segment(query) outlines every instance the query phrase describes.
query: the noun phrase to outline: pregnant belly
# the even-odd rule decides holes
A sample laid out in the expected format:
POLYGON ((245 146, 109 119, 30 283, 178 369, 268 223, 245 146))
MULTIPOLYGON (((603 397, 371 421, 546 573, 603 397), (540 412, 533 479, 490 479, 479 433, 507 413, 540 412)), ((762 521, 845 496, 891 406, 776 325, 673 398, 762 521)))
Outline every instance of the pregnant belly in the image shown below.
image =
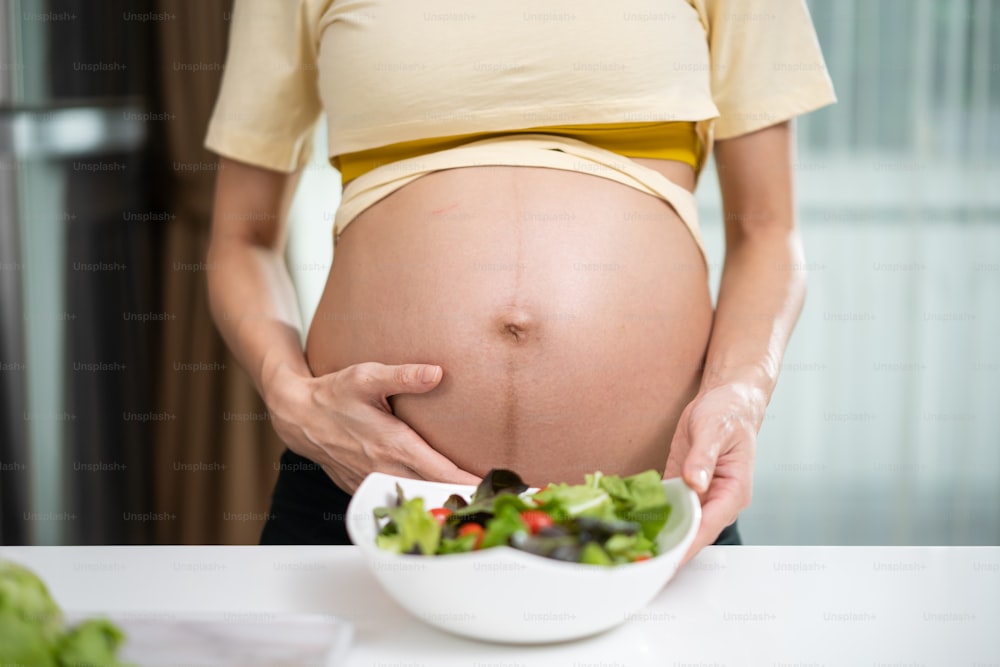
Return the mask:
POLYGON ((440 385, 426 394, 400 394, 389 399, 395 415, 460 467, 481 476, 494 466, 516 469, 533 485, 557 481, 578 482, 593 469, 622 475, 664 466, 679 413, 696 393, 711 325, 712 310, 703 260, 688 230, 667 203, 624 185, 588 174, 531 167, 472 167, 432 173, 395 192, 356 217, 339 239, 329 279, 309 333, 306 356, 316 376, 366 361, 439 364, 444 370, 440 385))

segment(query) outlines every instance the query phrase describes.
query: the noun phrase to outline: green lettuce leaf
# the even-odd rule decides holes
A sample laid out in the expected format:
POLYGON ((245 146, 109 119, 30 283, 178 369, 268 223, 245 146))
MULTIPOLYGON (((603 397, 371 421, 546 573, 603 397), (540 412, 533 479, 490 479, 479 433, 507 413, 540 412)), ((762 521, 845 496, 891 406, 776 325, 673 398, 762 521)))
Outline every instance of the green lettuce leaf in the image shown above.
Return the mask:
POLYGON ((595 542, 588 542, 583 547, 580 557, 580 563, 599 565, 613 565, 614 563, 605 550, 600 545, 595 542))
POLYGON ((527 532, 528 528, 514 505, 506 504, 499 507, 494 517, 487 522, 481 546, 483 549, 491 547, 509 544, 512 536, 516 533, 527 532))
POLYGON ((615 507, 610 494, 604 489, 593 483, 592 476, 588 475, 588 482, 583 485, 570 485, 565 483, 550 485, 533 495, 533 499, 540 504, 540 509, 549 513, 557 521, 582 516, 605 519, 616 519, 614 512, 615 507))
POLYGON ((34 667, 58 667, 54 648, 44 636, 39 625, 26 619, 11 609, 0 609, 0 665, 30 665, 34 667))
POLYGON ((443 537, 438 550, 438 554, 464 553, 472 551, 478 535, 466 535, 453 538, 443 537))
POLYGON ((639 523, 644 536, 650 540, 654 540, 669 518, 671 508, 662 484, 662 477, 654 470, 649 470, 623 478, 616 476, 603 476, 596 482, 613 498, 616 514, 622 519, 639 523))
POLYGON ((33 667, 128 667, 115 658, 115 654, 125 638, 121 630, 110 621, 104 619, 86 620, 65 633, 63 616, 41 579, 27 568, 8 561, 0 561, 0 665, 21 665, 33 667))
POLYGON ((116 659, 115 654, 125 638, 121 630, 109 621, 102 619, 91 619, 80 623, 66 634, 59 645, 59 667, 128 667, 116 659))
POLYGON ((38 629, 39 635, 45 642, 54 642, 62 632, 64 622, 62 612, 51 596, 43 581, 31 570, 11 561, 0 561, 0 611, 9 612, 31 623, 38 629))
POLYGON ((375 517, 380 518, 388 517, 390 521, 382 530, 376 538, 377 546, 388 551, 399 553, 410 553, 432 555, 436 553, 441 539, 441 527, 429 512, 425 511, 422 498, 405 499, 401 489, 397 488, 399 506, 390 508, 382 507, 375 509, 375 517))

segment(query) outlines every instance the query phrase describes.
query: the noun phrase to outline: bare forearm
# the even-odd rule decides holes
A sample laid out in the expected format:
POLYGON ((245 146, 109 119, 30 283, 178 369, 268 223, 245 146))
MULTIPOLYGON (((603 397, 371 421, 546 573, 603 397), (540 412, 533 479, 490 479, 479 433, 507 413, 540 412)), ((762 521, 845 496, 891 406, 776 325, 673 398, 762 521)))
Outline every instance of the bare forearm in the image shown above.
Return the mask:
POLYGON ((288 368, 300 374, 308 374, 308 368, 301 346, 301 320, 291 279, 283 258, 284 247, 285 211, 294 192, 298 176, 269 171, 221 157, 213 215, 212 237, 208 253, 208 292, 213 317, 221 334, 241 365, 250 375, 262 396, 272 374, 280 368, 288 368))
POLYGON ((785 349, 804 302, 806 285, 802 245, 795 218, 791 164, 794 149, 793 128, 789 121, 756 132, 717 143, 715 153, 724 205, 726 229, 726 255, 712 335, 707 353, 701 392, 724 385, 736 387, 746 396, 746 402, 758 430, 778 377, 785 349))
POLYGON ((301 345, 301 321, 292 283, 282 256, 273 250, 238 242, 213 245, 209 253, 209 293, 212 315, 221 334, 241 365, 251 376, 261 394, 264 382, 278 367, 284 365, 299 373, 308 374, 308 369, 301 345))
POLYGON ((757 429, 777 381, 784 352, 803 305, 806 288, 802 243, 796 230, 778 226, 729 241, 713 329, 707 354, 701 389, 706 391, 723 384, 734 384, 744 387, 757 413, 757 429))

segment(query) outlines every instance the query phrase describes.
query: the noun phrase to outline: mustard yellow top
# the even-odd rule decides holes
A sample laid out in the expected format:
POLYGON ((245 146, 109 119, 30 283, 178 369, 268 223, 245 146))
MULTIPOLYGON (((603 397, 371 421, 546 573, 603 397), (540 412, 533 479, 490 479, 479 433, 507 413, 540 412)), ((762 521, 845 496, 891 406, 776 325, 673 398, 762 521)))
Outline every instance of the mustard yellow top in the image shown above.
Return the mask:
POLYGON ((404 159, 451 148, 480 139, 509 134, 542 133, 571 137, 628 157, 669 159, 684 162, 697 169, 701 158, 701 145, 694 122, 631 122, 585 125, 548 126, 511 130, 493 133, 474 133, 414 140, 336 156, 331 161, 340 170, 343 184, 377 167, 404 159))

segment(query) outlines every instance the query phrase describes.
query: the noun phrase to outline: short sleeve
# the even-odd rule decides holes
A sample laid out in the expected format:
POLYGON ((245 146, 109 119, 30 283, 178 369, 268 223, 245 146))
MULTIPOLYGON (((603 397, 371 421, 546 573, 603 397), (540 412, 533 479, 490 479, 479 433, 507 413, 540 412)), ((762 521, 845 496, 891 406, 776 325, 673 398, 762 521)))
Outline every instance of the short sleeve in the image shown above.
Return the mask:
POLYGON ((693 0, 706 27, 711 61, 711 87, 713 100, 720 114, 714 125, 714 139, 724 139, 755 131, 836 102, 834 90, 805 0, 693 0))
POLYGON ((303 0, 235 0, 228 49, 220 90, 208 127, 204 146, 221 155, 277 171, 292 172, 304 165, 310 159, 312 134, 322 109, 317 88, 316 49, 303 0))

